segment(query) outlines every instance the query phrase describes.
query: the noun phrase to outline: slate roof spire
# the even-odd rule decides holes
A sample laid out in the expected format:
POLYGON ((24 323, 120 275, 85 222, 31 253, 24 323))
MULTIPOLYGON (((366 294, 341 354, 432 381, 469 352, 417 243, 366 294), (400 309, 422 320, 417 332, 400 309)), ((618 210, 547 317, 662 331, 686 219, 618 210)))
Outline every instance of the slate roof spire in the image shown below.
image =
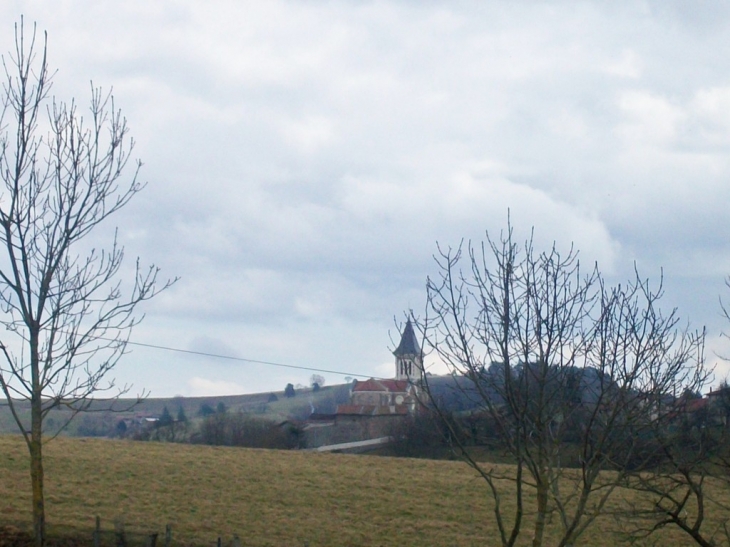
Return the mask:
POLYGON ((400 343, 393 353, 397 357, 408 355, 419 356, 421 355, 421 349, 417 339, 410 319, 408 319, 402 334, 400 343))

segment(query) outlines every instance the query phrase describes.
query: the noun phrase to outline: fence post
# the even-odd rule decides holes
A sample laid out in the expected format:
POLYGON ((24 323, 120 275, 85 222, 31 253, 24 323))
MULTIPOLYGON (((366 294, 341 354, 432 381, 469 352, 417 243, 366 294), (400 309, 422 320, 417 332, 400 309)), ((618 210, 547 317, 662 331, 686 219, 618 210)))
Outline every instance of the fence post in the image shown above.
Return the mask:
POLYGON ((94 547, 100 547, 100 540, 101 530, 100 517, 97 515, 95 519, 95 529, 93 535, 93 543, 94 547))
POLYGON ((126 540, 124 526, 124 517, 118 517, 115 520, 115 538, 117 547, 126 547, 126 540))
POLYGON ((156 547, 157 537, 158 539, 158 533, 153 533, 148 536, 147 547, 156 547))
POLYGON ((222 540, 220 536, 219 536, 217 540, 217 547, 222 547, 222 540))
POLYGON ((168 523, 165 528, 165 541, 164 543, 165 547, 170 547, 171 543, 172 533, 171 529, 171 525, 168 523))

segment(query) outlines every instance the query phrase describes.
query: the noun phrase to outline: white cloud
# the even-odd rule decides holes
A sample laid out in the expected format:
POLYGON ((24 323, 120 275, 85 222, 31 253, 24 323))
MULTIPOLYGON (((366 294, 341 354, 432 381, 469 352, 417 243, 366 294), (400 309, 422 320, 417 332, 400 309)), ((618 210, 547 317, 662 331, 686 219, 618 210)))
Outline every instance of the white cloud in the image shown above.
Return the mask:
POLYGON ((198 377, 194 377, 187 381, 188 387, 188 391, 187 396, 195 397, 210 396, 219 396, 239 394, 245 392, 245 387, 234 382, 222 380, 214 380, 198 377))
POLYGON ((726 153, 730 145, 730 86, 725 87, 714 87, 698 90, 689 106, 693 119, 689 129, 692 133, 688 137, 688 141, 702 139, 711 152, 714 146, 718 148, 717 152, 723 153, 722 158, 725 169, 727 164, 726 153))
MULTIPOLYGON (((714 376, 708 387, 716 387, 721 382, 726 380, 730 381, 730 341, 727 337, 717 334, 713 334, 707 338, 705 351, 706 361, 709 367, 714 367, 714 376)), ((726 325, 725 332, 729 330, 726 325)))
POLYGON ((394 362, 385 362, 378 365, 374 367, 374 376, 378 378, 390 378, 394 377, 395 371, 395 366, 394 362))
POLYGON ((642 90, 624 92, 619 98, 619 106, 626 116, 625 122, 618 129, 619 134, 626 140, 626 147, 633 150, 637 147, 670 142, 677 136, 680 123, 685 120, 685 114, 681 108, 671 103, 667 98, 642 90))
POLYGON ((293 120, 284 120, 282 130, 285 139, 295 148, 306 154, 312 154, 322 147, 328 144, 334 137, 332 123, 327 118, 320 116, 308 116, 303 119, 293 120))
POLYGON ((605 71, 610 74, 624 78, 637 79, 641 77, 643 64, 638 54, 630 49, 624 49, 621 53, 620 58, 616 61, 609 64, 605 67, 605 71))

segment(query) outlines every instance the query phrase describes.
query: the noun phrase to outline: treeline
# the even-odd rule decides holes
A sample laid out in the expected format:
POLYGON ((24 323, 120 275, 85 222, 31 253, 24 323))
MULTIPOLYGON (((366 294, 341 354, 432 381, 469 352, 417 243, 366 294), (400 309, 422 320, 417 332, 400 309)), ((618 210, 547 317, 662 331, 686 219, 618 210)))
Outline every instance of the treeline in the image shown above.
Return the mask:
MULTIPOLYGON (((703 459, 705 469, 722 462, 727 462, 726 471, 730 474, 730 385, 723 383, 708 398, 687 390, 678 397, 667 398, 662 407, 645 413, 645 422, 636 422, 617 429, 603 450, 609 452, 625 445, 621 434, 632 435, 633 445, 630 459, 611 458, 616 469, 660 470, 680 453, 687 459, 691 453, 696 468, 703 459)), ((433 378, 431 392, 440 394, 435 403, 426 401, 416 414, 393 425, 390 434, 393 440, 389 450, 394 456, 432 458, 451 458, 464 448, 492 460, 509 461, 511 452, 509 442, 504 436, 505 429, 514 425, 520 417, 510 415, 510 408, 502 402, 500 409, 474 406, 467 409, 469 398, 458 378, 433 378)), ((591 442, 583 434, 596 417, 596 402, 586 401, 585 390, 576 391, 570 382, 569 387, 560 398, 571 401, 571 412, 565 414, 555 413, 550 420, 553 430, 560 435, 561 465, 565 467, 581 467, 585 444, 591 442)), ((637 393, 637 404, 644 404, 641 396, 637 393)))
POLYGON ((249 403, 244 407, 230 408, 221 400, 210 399, 201 401, 197 409, 190 404, 194 401, 178 398, 170 400, 169 405, 153 414, 146 412, 98 412, 81 415, 75 425, 75 430, 67 433, 80 436, 125 438, 133 440, 281 449, 301 448, 304 444, 301 424, 314 412, 325 414, 335 412, 338 404, 346 403, 349 399, 350 384, 339 385, 323 388, 315 381, 315 387, 306 391, 302 388, 286 390, 283 398, 274 393, 262 394, 254 404, 249 403))
POLYGON ((192 421, 185 419, 166 420, 162 418, 132 432, 128 437, 134 440, 172 442, 255 448, 288 449, 300 448, 301 428, 292 421, 276 422, 265 418, 240 411, 232 411, 220 406, 212 413, 207 412, 198 420, 192 421))

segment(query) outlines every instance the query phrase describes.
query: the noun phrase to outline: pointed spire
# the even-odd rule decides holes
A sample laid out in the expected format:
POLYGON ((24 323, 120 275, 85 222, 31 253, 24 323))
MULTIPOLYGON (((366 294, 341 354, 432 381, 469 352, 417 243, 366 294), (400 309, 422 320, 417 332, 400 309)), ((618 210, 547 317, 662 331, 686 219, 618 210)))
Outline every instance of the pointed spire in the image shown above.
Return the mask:
POLYGON ((400 343, 394 352, 393 351, 394 356, 399 357, 405 355, 411 355, 420 356, 421 352, 421 349, 417 339, 412 325, 410 319, 408 319, 402 334, 400 343))

